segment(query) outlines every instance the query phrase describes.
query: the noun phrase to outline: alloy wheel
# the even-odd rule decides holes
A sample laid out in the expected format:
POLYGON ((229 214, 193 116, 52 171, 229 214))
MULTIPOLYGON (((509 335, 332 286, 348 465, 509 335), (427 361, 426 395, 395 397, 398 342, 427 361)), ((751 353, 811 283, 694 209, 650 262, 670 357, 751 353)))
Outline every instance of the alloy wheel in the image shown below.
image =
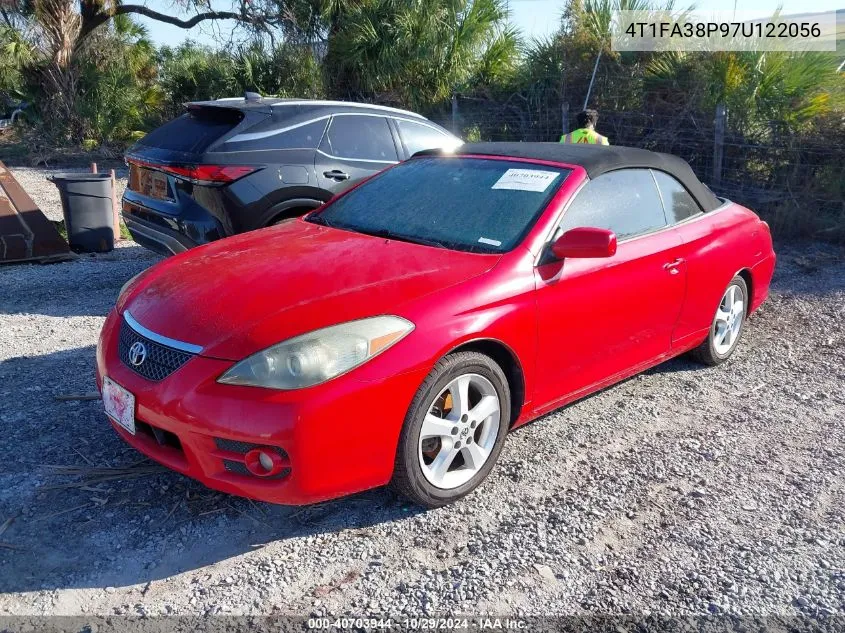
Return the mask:
POLYGON ((745 306, 743 293, 738 286, 731 284, 723 296, 717 311, 713 327, 713 343, 715 350, 719 355, 723 356, 729 353, 737 341, 742 327, 745 314, 745 306))
POLYGON ((430 406, 421 427, 418 448, 419 462, 426 480, 439 489, 453 489, 465 484, 482 468, 490 456, 498 437, 501 411, 500 398, 490 380, 478 374, 464 374, 454 379, 439 393, 430 406))

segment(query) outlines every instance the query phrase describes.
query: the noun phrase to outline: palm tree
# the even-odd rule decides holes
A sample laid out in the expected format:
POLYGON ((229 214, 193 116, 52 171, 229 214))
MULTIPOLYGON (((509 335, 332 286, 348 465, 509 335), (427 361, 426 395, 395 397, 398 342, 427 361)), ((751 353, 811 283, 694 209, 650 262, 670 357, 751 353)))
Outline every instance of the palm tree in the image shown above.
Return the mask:
POLYGON ((353 4, 344 3, 343 9, 329 16, 328 51, 326 59, 326 69, 336 93, 346 96, 367 96, 424 110, 443 101, 475 76, 499 77, 514 69, 520 43, 516 31, 506 25, 506 10, 503 0, 361 0, 353 4), (338 77, 345 85, 338 85, 338 77))
MULTIPOLYGON (((0 25, 0 95, 6 93, 10 95, 19 93, 23 86, 23 69, 32 64, 35 59, 37 52, 34 46, 28 39, 23 32, 6 25, 0 25)), ((5 104, 0 103, 0 108, 5 104)))
POLYGON ((76 56, 73 67, 80 73, 79 90, 81 96, 76 109, 85 138, 94 141, 124 141, 138 135, 150 118, 161 109, 164 102, 164 94, 158 82, 155 47, 149 39, 147 29, 133 20, 130 15, 119 15, 93 33, 76 56))
POLYGON ((834 55, 822 52, 727 51, 711 53, 668 53, 652 59, 646 67, 646 87, 654 91, 665 89, 678 92, 678 87, 694 83, 703 88, 703 101, 700 105, 704 110, 712 112, 719 103, 725 104, 729 113, 732 127, 760 139, 774 131, 770 122, 777 122, 785 134, 795 132, 805 123, 826 115, 845 105, 845 89, 836 69, 834 55))
MULTIPOLYGON (((595 61, 590 82, 583 106, 585 110, 588 104, 596 74, 602 56, 605 51, 610 51, 611 39, 614 27, 613 18, 615 12, 622 11, 640 12, 647 21, 649 15, 664 12, 673 13, 675 0, 666 0, 662 5, 650 0, 586 0, 580 10, 576 10, 575 17, 577 24, 576 28, 581 29, 593 42, 599 48, 595 61)), ((690 6, 684 13, 692 10, 694 6, 690 6)))

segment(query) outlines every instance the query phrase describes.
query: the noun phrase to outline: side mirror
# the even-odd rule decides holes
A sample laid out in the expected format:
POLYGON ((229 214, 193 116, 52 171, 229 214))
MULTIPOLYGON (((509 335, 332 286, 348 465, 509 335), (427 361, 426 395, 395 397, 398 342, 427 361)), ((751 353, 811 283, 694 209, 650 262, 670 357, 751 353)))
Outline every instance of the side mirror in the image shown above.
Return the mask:
POLYGON ((606 229, 587 227, 578 227, 565 232, 551 245, 551 251, 556 259, 575 258, 604 258, 614 256, 617 250, 617 239, 615 233, 606 229))

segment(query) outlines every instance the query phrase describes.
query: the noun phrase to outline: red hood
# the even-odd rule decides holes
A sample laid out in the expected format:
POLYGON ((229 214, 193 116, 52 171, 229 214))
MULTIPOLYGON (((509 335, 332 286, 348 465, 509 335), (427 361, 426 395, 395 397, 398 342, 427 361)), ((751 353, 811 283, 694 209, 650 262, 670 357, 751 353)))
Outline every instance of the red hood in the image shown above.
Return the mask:
POLYGON ((128 309, 141 325, 163 336, 202 346, 204 355, 235 361, 293 336, 326 326, 373 315, 400 314, 402 304, 481 274, 496 265, 499 256, 472 254, 378 238, 299 221, 219 241, 164 261, 150 269, 118 304, 118 310, 128 309))

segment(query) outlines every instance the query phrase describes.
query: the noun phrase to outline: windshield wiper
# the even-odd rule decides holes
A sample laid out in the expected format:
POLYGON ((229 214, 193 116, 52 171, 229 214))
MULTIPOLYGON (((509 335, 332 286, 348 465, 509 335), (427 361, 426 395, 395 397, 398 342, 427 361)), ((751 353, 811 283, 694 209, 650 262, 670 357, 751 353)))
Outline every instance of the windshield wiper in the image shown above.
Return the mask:
POLYGON ((414 236, 409 236, 397 233, 387 229, 375 229, 371 230, 357 229, 360 232, 377 237, 380 237, 413 243, 441 248, 449 248, 448 243, 414 236))
POLYGON ((419 237, 400 234, 388 229, 365 229, 354 227, 342 227, 331 222, 321 214, 308 217, 308 222, 333 228, 341 228, 377 237, 418 244, 447 249, 456 248, 451 242, 441 241, 419 237))

